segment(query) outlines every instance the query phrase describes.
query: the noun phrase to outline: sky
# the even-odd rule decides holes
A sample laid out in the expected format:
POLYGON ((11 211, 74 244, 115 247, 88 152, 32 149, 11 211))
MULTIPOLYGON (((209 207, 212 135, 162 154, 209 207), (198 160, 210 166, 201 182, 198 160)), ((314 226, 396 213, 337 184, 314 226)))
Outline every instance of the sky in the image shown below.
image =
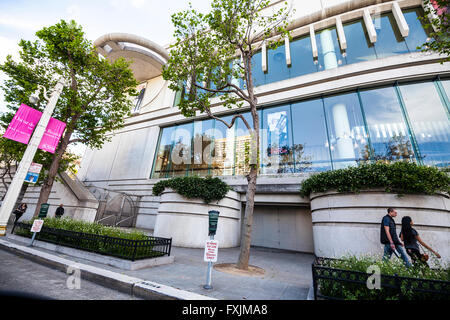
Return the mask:
MULTIPOLYGON (((194 8, 202 12, 209 12, 211 0, 88 0, 0 0, 0 63, 3 63, 7 55, 11 54, 15 60, 19 59, 18 51, 19 51, 18 43, 21 39, 33 41, 37 39, 34 33, 44 27, 53 25, 63 19, 67 21, 74 19, 83 29, 87 38, 93 42, 99 37, 108 33, 118 32, 135 34, 151 40, 163 46, 173 41, 173 28, 170 17, 174 13, 188 8, 190 1, 194 8)), ((6 104, 3 99, 3 91, 0 90, 0 112, 7 111, 6 104)), ((72 150, 82 156, 85 150, 79 147, 72 150)), ((5 80, 6 76, 0 72, 0 83, 5 80)))

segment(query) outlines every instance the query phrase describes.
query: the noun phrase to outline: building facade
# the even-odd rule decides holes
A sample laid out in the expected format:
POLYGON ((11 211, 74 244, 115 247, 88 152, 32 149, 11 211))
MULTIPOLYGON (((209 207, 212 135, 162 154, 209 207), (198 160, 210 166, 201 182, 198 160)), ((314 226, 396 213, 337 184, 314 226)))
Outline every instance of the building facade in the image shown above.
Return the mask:
MULTIPOLYGON (((450 163, 450 62, 440 64, 440 55, 421 52, 417 47, 430 40, 429 32, 418 18, 423 15, 422 0, 376 1, 325 1, 305 7, 293 0, 296 13, 290 25, 293 39, 273 50, 262 50, 253 57, 253 73, 258 99, 261 128, 260 171, 258 179, 251 245, 313 253, 315 249, 314 220, 310 200, 299 196, 300 182, 312 173, 343 168, 365 161, 385 160, 394 161, 407 159, 425 165, 448 167, 450 163)), ((98 51, 110 60, 121 56, 133 60, 132 68, 140 84, 132 116, 126 119, 125 128, 111 135, 112 140, 98 150, 86 150, 78 177, 99 201, 108 193, 126 194, 137 199, 133 226, 155 231, 161 199, 152 195, 152 186, 161 179, 189 175, 218 176, 233 187, 244 208, 247 183, 249 132, 239 118, 231 129, 202 113, 192 118, 184 118, 176 106, 182 95, 169 89, 168 84, 161 76, 161 70, 168 56, 167 49, 141 37, 122 34, 109 34, 95 41, 98 51), (195 140, 200 142, 202 156, 212 161, 200 161, 194 157, 195 140)), ((423 238, 448 259, 450 217, 447 197, 437 223, 423 223, 424 233, 423 238)), ((370 227, 375 238, 367 241, 379 246, 378 229, 386 208, 380 208, 370 221, 347 221, 350 227, 370 227)), ((239 113, 250 119, 249 108, 227 109, 217 99, 212 101, 214 113, 226 120, 239 113)), ((179 232, 186 226, 173 224, 173 233, 179 232)), ((242 209, 237 219, 242 223, 242 209)))

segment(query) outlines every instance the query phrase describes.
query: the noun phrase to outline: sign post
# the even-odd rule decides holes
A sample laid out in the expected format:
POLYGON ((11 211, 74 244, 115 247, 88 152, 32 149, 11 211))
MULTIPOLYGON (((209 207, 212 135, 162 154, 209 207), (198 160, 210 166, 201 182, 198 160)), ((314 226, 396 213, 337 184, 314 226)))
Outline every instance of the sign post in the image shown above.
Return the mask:
POLYGON ((212 267, 212 263, 217 261, 218 251, 218 241, 213 239, 216 233, 217 227, 218 222, 219 212, 214 210, 212 210, 208 212, 209 214, 209 233, 210 239, 206 241, 204 256, 204 261, 208 262, 208 266, 206 284, 204 285, 204 289, 212 289, 211 281, 212 267))
POLYGON ((37 220, 34 220, 32 227, 30 231, 34 233, 33 234, 30 244, 27 246, 32 247, 35 239, 36 233, 40 232, 44 222, 44 220, 40 220, 36 219, 37 220))

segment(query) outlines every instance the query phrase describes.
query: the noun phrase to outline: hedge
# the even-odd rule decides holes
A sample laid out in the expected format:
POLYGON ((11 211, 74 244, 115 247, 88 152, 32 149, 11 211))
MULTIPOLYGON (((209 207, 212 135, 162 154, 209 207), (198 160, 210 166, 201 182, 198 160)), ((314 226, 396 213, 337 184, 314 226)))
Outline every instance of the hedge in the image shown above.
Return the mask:
POLYGON ((325 192, 331 190, 336 190, 339 192, 360 192, 358 191, 374 188, 382 188, 387 192, 403 194, 432 194, 438 192, 450 193, 450 176, 446 173, 440 170, 435 167, 423 166, 408 162, 397 162, 390 164, 380 162, 369 164, 360 164, 359 166, 323 172, 312 176, 302 182, 300 192, 301 196, 308 196, 313 192, 325 192))
POLYGON ((154 185, 152 190, 154 195, 161 195, 165 188, 171 188, 179 194, 189 199, 196 198, 203 199, 205 203, 209 203, 212 201, 218 201, 224 198, 231 189, 227 184, 217 177, 215 178, 208 176, 204 178, 196 176, 190 176, 188 177, 178 177, 159 181, 154 185))

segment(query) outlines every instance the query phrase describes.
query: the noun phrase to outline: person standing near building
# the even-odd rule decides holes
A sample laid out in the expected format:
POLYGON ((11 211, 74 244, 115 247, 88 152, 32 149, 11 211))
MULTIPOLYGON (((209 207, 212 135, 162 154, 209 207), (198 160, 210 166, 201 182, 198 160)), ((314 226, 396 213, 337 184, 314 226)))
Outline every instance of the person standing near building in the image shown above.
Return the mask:
POLYGON ((387 208, 387 215, 384 216, 381 222, 380 236, 380 240, 383 245, 384 243, 384 251, 383 260, 389 260, 392 254, 396 249, 400 254, 402 259, 407 267, 411 267, 411 263, 408 258, 403 248, 403 243, 399 239, 396 232, 396 227, 394 219, 397 215, 397 211, 393 208, 387 208))
POLYGON ((441 256, 423 241, 420 237, 417 231, 412 227, 413 222, 410 216, 406 216, 402 218, 402 228, 400 233, 400 237, 402 241, 404 241, 406 251, 411 258, 414 264, 420 262, 427 266, 428 266, 427 262, 427 258, 425 258, 423 254, 422 255, 419 248, 419 244, 431 251, 437 258, 441 258, 441 256))
POLYGON ((21 203, 13 213, 15 214, 15 219, 13 227, 11 231, 11 235, 12 234, 15 228, 17 222, 25 212, 27 209, 27 204, 25 203, 21 203))
POLYGON ((61 205, 56 209, 55 216, 57 218, 61 218, 61 217, 64 213, 64 211, 63 204, 59 204, 61 205))

